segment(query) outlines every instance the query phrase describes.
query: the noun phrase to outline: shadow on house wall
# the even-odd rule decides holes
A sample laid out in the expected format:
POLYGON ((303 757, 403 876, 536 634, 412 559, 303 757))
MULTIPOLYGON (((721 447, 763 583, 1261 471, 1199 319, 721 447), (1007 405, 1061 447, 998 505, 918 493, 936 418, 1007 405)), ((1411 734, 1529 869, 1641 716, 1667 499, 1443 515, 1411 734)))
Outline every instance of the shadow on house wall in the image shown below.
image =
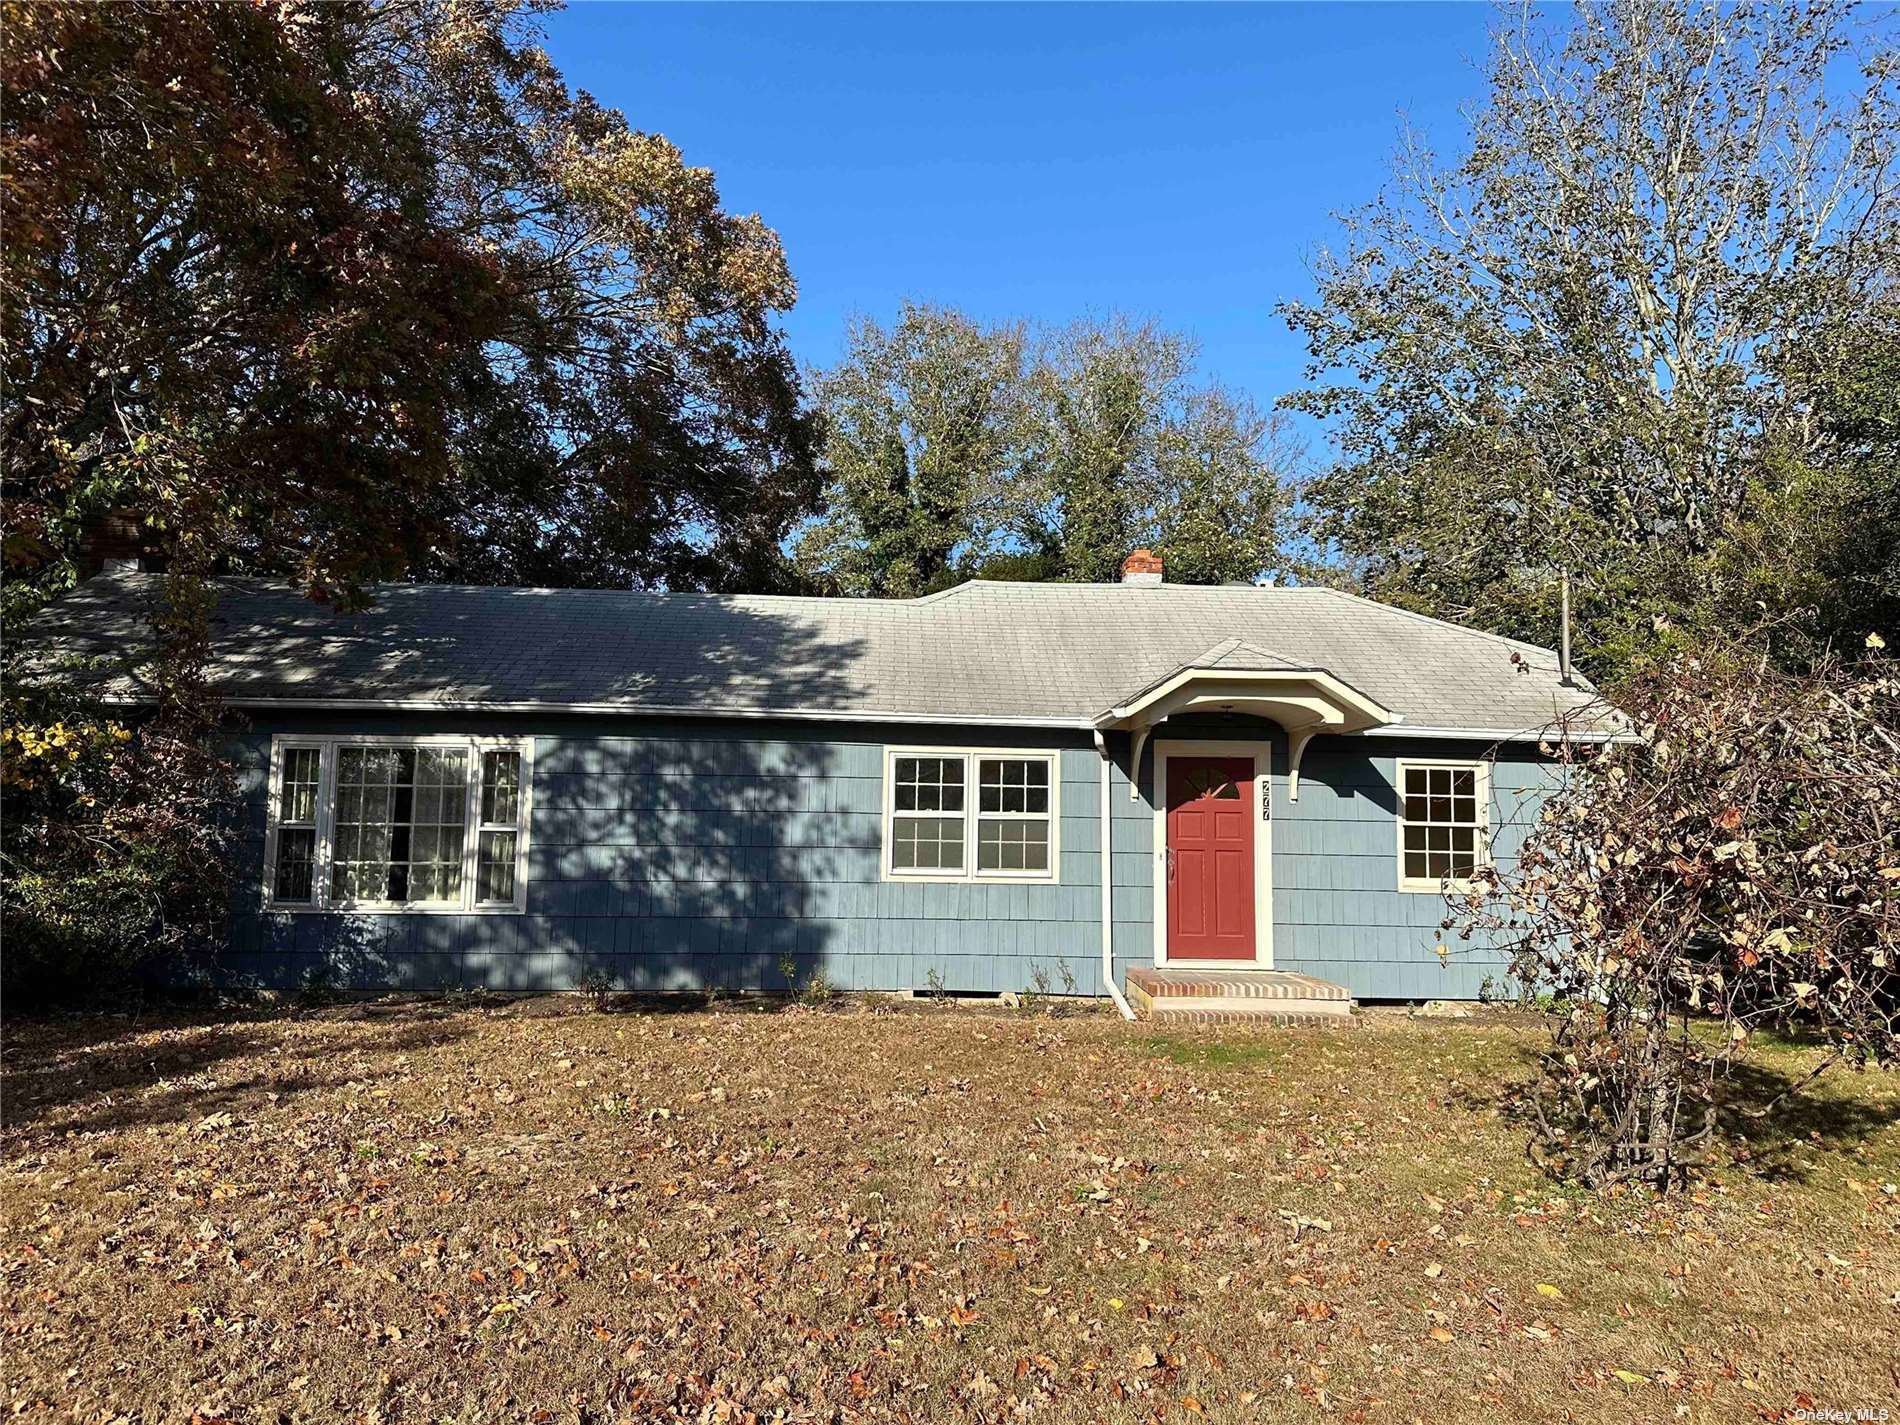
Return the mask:
MULTIPOLYGON (((843 920, 866 911, 877 880, 881 770, 874 755, 814 723, 524 713, 252 710, 232 735, 245 786, 241 871, 231 946, 211 975, 220 984, 268 987, 535 990, 588 987, 639 990, 798 988, 827 970, 843 920), (261 884, 271 736, 427 733, 533 736, 535 744, 526 913, 273 912, 264 909, 261 884)), ((668 703, 714 709, 758 703, 763 685, 778 706, 834 706, 851 694, 856 643, 823 637, 796 612, 704 602, 695 615, 708 649, 692 667, 666 675, 668 703)), ((582 660, 589 629, 546 620, 546 594, 492 589, 484 598, 529 608, 524 634, 507 619, 490 639, 491 668, 484 682, 470 682, 466 630, 441 636, 456 643, 457 681, 442 687, 459 701, 514 702, 528 686, 549 703, 603 700, 601 672, 558 672, 563 657, 582 660)), ((360 621, 381 615, 300 614, 293 626, 268 635, 250 624, 243 654, 305 684, 326 682, 349 657, 360 621)), ((427 685, 433 645, 421 637, 377 662, 378 677, 405 690, 427 685)), ((605 691, 616 698, 647 696, 648 674, 634 668, 605 691)))
MULTIPOLYGON (((1094 982, 1099 962, 1098 884, 1087 854, 1095 836, 1093 757, 1080 733, 1026 739, 1060 753, 1065 786, 1060 879, 1043 885, 891 883, 881 877, 882 749, 891 743, 1022 746, 1020 731, 780 721, 730 716, 753 708, 847 707, 912 686, 888 640, 874 666, 849 612, 821 620, 808 602, 503 589, 385 588, 371 611, 343 616, 277 586, 227 580, 216 621, 214 674, 246 722, 231 732, 245 771, 243 871, 230 947, 198 978, 242 986, 526 990, 601 984, 628 989, 789 988, 823 973, 841 987, 991 991, 1094 982), (261 880, 270 736, 459 732, 534 736, 537 750, 527 914, 263 912, 261 880), (491 705, 493 713, 431 711, 429 703, 491 705), (351 699, 352 710, 312 711, 310 698, 351 699), (625 704, 648 709, 641 717, 599 712, 625 704), (552 711, 519 711, 527 699, 552 711)), ((73 644, 128 648, 159 586, 135 577, 97 580, 72 601, 73 644)), ((1121 895, 1118 936, 1146 926, 1145 899, 1121 895)))

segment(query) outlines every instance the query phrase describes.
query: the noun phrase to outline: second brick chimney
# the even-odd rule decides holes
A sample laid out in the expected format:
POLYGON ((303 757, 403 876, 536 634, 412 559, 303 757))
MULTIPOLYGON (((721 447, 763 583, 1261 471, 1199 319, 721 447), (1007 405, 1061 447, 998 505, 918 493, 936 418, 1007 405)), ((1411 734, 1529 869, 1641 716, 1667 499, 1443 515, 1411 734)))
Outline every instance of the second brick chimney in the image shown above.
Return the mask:
POLYGON ((1131 553, 1123 562, 1121 569, 1121 581, 1124 585, 1159 586, 1163 583, 1164 564, 1162 559, 1147 548, 1139 548, 1131 553))

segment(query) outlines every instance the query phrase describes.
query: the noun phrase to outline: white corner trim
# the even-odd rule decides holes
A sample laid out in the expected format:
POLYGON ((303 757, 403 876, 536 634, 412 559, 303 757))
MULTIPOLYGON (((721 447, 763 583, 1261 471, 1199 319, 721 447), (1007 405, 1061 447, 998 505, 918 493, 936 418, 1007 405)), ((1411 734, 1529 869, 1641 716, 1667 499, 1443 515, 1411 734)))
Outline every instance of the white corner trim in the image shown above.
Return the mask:
POLYGON ((1156 968, 1271 969, 1274 965, 1272 903, 1271 739, 1256 740, 1229 740, 1155 739, 1153 744, 1149 797, 1153 811, 1153 955, 1156 968), (1251 757, 1254 766, 1252 816, 1257 819, 1254 849, 1255 955, 1254 961, 1170 959, 1167 954, 1167 763, 1171 756, 1251 757))

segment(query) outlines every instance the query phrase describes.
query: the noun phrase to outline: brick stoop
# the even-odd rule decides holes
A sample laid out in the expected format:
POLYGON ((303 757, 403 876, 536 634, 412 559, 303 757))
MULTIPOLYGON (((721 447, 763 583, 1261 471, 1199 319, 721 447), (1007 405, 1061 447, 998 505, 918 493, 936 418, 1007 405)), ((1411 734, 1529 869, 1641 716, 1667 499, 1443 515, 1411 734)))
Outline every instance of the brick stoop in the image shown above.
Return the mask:
POLYGON ((1194 1023, 1302 1024, 1315 1022, 1350 1023, 1352 1003, 1350 994, 1344 987, 1303 974, 1265 970, 1228 971, 1137 968, 1129 972, 1126 983, 1129 1002, 1150 1019, 1194 1023))

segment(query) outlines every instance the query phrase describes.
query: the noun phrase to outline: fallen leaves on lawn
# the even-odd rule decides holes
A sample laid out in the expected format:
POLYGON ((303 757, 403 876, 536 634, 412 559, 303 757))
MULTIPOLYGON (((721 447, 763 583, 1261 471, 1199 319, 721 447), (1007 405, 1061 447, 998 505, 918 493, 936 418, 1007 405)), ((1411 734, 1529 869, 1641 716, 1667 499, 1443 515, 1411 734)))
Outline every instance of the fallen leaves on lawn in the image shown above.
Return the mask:
POLYGON ((436 1003, 389 1011, 10 1026, 0 1252, 9 1409, 23 1417, 178 1419, 178 1402, 204 1401, 201 1417, 251 1420, 286 1405, 293 1417, 577 1421, 1149 1421, 1172 1418, 1533 1418, 1560 1391, 1579 1420, 1627 1418, 1623 1358, 1672 1362, 1638 1380, 1728 1407, 1800 1358, 1833 1396, 1882 1358, 1879 1324, 1898 1285, 1877 1258, 1832 1240, 1795 1251, 1788 1224, 1836 1199, 1884 1230, 1895 1220, 1894 1163, 1870 1150, 1851 1189, 1778 1185, 1772 1221, 1739 1193, 1648 1207, 1571 1201, 1520 1162, 1513 1127, 1451 1085, 1501 1081, 1517 1052, 1509 1034, 1470 1026, 1164 1040, 1107 1018, 836 1012, 521 1013, 436 1003), (1732 1326, 1734 1303, 1792 1299, 1824 1261, 1842 1301, 1800 1337, 1732 1326), (1525 1311, 1586 1274, 1628 1298, 1611 1337, 1591 1320, 1548 1322, 1525 1311), (1683 1272, 1684 1242, 1721 1263, 1683 1272))

